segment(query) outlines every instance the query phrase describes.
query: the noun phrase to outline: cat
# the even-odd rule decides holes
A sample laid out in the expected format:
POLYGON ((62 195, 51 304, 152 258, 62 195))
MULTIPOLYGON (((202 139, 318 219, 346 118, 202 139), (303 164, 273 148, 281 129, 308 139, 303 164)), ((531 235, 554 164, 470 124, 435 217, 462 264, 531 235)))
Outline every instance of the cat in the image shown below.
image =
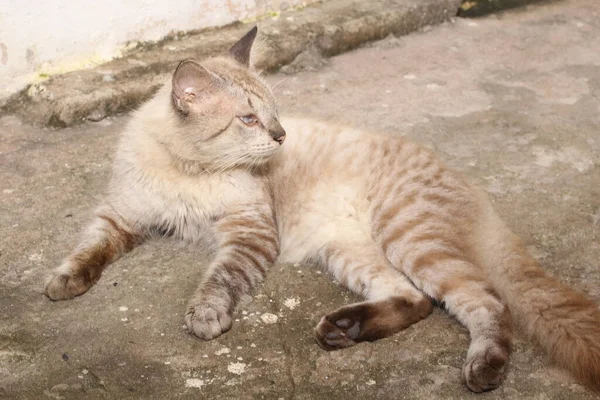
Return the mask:
POLYGON ((325 266, 338 281, 367 300, 346 306, 323 317, 315 328, 318 345, 330 351, 389 336, 429 316, 436 301, 468 328, 471 340, 462 372, 467 388, 477 393, 499 387, 504 377, 510 353, 513 317, 528 336, 536 339, 557 363, 571 371, 581 382, 600 391, 600 309, 592 301, 544 273, 522 243, 495 213, 486 194, 446 166, 429 150, 400 138, 366 133, 350 128, 292 118, 280 119, 271 90, 250 66, 250 52, 257 33, 256 26, 234 45, 226 55, 202 61, 186 60, 178 65, 170 82, 135 113, 120 141, 107 194, 78 248, 57 268, 48 275, 44 293, 52 300, 69 299, 82 294, 97 282, 106 266, 144 241, 154 237, 172 237, 199 244, 215 254, 184 315, 188 331, 205 340, 213 339, 230 329, 235 305, 264 279, 269 267, 277 260, 284 263, 313 262, 325 266))

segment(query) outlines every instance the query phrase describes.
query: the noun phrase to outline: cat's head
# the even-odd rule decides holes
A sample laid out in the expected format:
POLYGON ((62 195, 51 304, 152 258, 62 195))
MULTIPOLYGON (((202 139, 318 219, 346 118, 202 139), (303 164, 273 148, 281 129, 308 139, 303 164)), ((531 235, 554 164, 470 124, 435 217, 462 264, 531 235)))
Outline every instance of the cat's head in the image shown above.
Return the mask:
POLYGON ((250 66, 250 53, 257 31, 256 27, 251 30, 231 48, 226 56, 214 58, 201 63, 194 60, 186 60, 180 63, 173 75, 171 86, 172 107, 177 121, 178 156, 191 161, 196 161, 214 169, 223 170, 238 166, 261 165, 283 145, 286 133, 280 124, 274 98, 270 89, 250 66))

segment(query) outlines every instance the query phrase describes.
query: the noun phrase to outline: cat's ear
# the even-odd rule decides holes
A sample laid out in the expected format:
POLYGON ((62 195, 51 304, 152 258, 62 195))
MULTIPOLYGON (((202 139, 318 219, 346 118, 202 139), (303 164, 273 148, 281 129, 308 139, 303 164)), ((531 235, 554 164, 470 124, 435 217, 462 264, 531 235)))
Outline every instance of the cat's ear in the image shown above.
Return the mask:
POLYGON ((210 73, 197 62, 193 60, 185 60, 180 63, 176 69, 172 79, 172 96, 174 107, 185 115, 190 112, 192 104, 200 98, 204 94, 209 92, 213 83, 210 73))
POLYGON ((257 27, 255 26, 243 37, 231 47, 229 51, 229 55, 238 62, 244 66, 249 67, 250 54, 252 46, 256 37, 257 33, 257 27))

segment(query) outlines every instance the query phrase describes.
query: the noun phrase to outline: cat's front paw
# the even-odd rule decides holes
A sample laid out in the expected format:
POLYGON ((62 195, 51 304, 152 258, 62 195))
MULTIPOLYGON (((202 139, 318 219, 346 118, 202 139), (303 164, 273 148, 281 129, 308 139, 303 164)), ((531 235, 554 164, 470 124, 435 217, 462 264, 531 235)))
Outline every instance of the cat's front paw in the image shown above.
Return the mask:
POLYGON ((207 302, 197 302, 189 305, 185 315, 185 321, 188 331, 202 339, 207 340, 213 339, 228 331, 232 325, 232 319, 227 308, 207 302))
POLYGON ((71 299, 84 293, 94 284, 88 279, 84 279, 83 277, 75 276, 71 273, 65 271, 65 268, 60 267, 55 269, 50 272, 45 281, 44 292, 47 297, 54 301, 71 299))

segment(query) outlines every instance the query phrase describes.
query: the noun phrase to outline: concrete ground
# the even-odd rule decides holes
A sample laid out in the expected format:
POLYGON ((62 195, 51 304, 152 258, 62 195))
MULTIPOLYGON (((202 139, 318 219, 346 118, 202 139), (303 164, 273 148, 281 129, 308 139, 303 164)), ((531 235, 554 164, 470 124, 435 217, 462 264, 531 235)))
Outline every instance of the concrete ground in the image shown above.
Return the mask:
MULTIPOLYGON (((45 270, 58 264, 74 245, 109 177, 116 139, 130 117, 122 116, 63 130, 35 129, 10 116, 0 120, 0 398, 35 399, 134 399, 198 398, 217 399, 469 399, 597 399, 567 374, 553 366, 537 347, 517 336, 509 373, 502 387, 487 394, 473 395, 460 382, 460 370, 468 345, 467 331, 441 311, 391 338, 330 354, 318 348, 311 331, 321 315, 353 300, 357 298, 332 282, 327 275, 308 265, 276 265, 252 302, 239 307, 232 331, 213 341, 204 343, 182 329, 185 305, 200 278, 205 261, 193 248, 166 241, 145 244, 109 268, 97 286, 74 301, 51 303, 41 293, 45 270)), ((411 36, 387 39, 331 59, 316 70, 270 76, 283 112, 340 121, 389 134, 404 135, 436 149, 442 158, 487 189, 503 216, 550 272, 600 301, 599 241, 600 203, 600 10, 596 0, 574 0, 547 4, 474 20, 457 20, 411 36)), ((306 66, 323 64, 308 59, 306 66)))

